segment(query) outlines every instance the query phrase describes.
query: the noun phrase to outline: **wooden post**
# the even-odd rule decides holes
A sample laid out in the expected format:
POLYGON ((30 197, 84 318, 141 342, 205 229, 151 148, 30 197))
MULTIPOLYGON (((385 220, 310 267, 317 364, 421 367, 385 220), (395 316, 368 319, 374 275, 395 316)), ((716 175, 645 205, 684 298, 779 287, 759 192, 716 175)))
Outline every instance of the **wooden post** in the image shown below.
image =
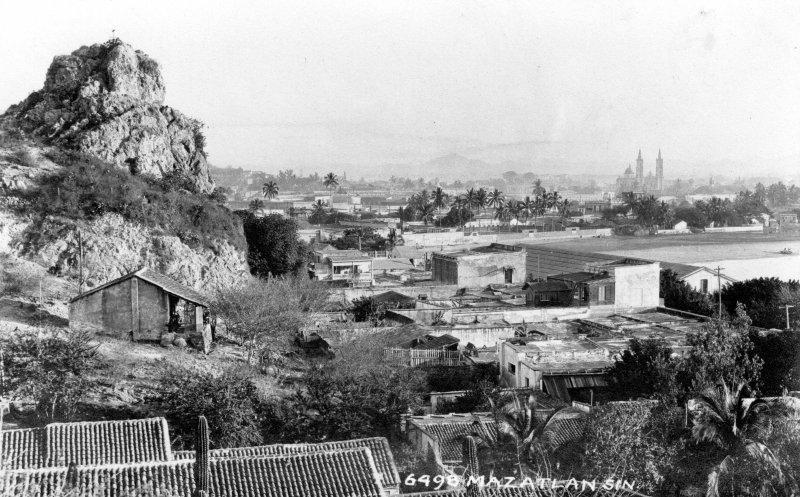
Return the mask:
POLYGON ((140 331, 139 314, 138 282, 138 278, 134 277, 130 278, 131 308, 131 339, 135 340, 140 331))

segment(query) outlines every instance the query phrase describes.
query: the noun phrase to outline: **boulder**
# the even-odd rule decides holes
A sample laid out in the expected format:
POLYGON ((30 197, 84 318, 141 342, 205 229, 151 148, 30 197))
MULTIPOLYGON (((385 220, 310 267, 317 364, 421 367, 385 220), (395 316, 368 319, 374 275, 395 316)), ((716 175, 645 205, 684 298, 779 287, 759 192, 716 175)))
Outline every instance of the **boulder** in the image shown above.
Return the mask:
POLYGON ((166 347, 171 347, 175 341, 176 335, 176 334, 171 332, 169 333, 165 333, 161 335, 160 342, 161 346, 166 347))
POLYGON ((187 346, 187 342, 185 338, 183 337, 178 337, 174 339, 173 344, 175 346, 179 348, 186 348, 187 346))

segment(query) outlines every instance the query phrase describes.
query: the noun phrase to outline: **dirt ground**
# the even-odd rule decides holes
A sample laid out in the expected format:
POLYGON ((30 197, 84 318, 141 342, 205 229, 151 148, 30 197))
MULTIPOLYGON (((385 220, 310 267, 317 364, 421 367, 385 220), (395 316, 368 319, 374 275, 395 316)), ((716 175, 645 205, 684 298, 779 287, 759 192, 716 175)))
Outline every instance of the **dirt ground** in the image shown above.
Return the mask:
POLYGON ((795 254, 800 254, 800 236, 792 234, 728 233, 701 233, 703 234, 635 237, 627 237, 615 236, 599 238, 584 238, 561 241, 543 242, 550 246, 558 248, 623 255, 648 259, 684 263, 695 263, 701 261, 782 257, 778 252, 784 248, 791 248, 795 254))
MULTIPOLYGON (((148 414, 148 399, 158 393, 158 381, 166 365, 174 365, 216 375, 232 368, 242 370, 251 375, 264 396, 284 396, 291 391, 282 377, 262 374, 245 363, 243 349, 224 337, 220 337, 209 356, 190 348, 161 347, 158 343, 135 342, 122 338, 96 336, 92 342, 98 346, 98 354, 103 366, 91 379, 94 387, 87 395, 87 406, 83 411, 90 419, 102 419, 107 416, 115 416, 114 412, 148 414)), ((38 332, 68 332, 68 299, 77 292, 72 282, 48 275, 44 268, 28 261, 0 253, 0 337, 12 337, 15 333, 38 332)))

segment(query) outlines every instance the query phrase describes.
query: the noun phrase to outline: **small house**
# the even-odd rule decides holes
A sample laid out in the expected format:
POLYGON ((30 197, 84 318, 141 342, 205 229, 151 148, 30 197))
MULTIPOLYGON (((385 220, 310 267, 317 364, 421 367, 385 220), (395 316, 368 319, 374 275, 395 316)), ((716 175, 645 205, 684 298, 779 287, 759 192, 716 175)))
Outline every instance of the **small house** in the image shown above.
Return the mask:
POLYGON ((168 329, 172 319, 174 331, 191 335, 203 333, 203 318, 209 304, 201 294, 192 289, 148 268, 143 268, 89 290, 71 299, 69 305, 69 320, 71 329, 89 330, 99 333, 137 340, 158 340, 168 329))

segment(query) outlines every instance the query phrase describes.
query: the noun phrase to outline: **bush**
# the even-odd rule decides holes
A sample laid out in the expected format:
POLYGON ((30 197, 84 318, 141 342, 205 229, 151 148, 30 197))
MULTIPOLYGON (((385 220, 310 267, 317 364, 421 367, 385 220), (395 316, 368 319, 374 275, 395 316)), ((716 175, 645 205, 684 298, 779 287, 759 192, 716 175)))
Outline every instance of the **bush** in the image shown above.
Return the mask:
POLYGON ((246 247, 241 221, 229 210, 218 204, 219 198, 194 192, 194 185, 187 177, 177 174, 166 175, 160 179, 144 175, 132 175, 127 171, 92 157, 75 152, 53 151, 47 157, 65 167, 62 171, 42 179, 38 187, 17 194, 24 200, 18 208, 27 213, 32 212, 42 218, 46 216, 60 216, 72 219, 93 219, 108 213, 117 213, 127 220, 151 227, 160 227, 166 234, 177 235, 191 244, 213 245, 214 240, 225 239, 241 250, 246 247))
POLYGON ((173 438, 178 447, 192 449, 198 416, 202 415, 207 418, 210 430, 210 444, 215 448, 249 446, 262 444, 261 424, 263 419, 260 412, 268 407, 258 395, 256 387, 246 374, 235 370, 229 370, 218 376, 177 366, 164 364, 160 380, 163 415, 168 419, 173 438))
POLYGON ((3 374, 0 392, 4 397, 19 398, 31 398, 35 404, 37 418, 43 422, 68 421, 75 415, 79 404, 90 385, 86 377, 99 366, 96 354, 96 347, 90 343, 90 335, 86 333, 49 330, 42 333, 29 333, 3 338, 0 345, 3 355, 3 374))
POLYGON ((236 211, 243 217, 244 231, 248 246, 248 261, 253 275, 264 277, 269 275, 278 276, 288 273, 298 274, 302 272, 308 257, 308 246, 297 237, 297 223, 291 219, 286 219, 279 215, 271 215, 263 217, 257 217, 249 212, 236 211))

